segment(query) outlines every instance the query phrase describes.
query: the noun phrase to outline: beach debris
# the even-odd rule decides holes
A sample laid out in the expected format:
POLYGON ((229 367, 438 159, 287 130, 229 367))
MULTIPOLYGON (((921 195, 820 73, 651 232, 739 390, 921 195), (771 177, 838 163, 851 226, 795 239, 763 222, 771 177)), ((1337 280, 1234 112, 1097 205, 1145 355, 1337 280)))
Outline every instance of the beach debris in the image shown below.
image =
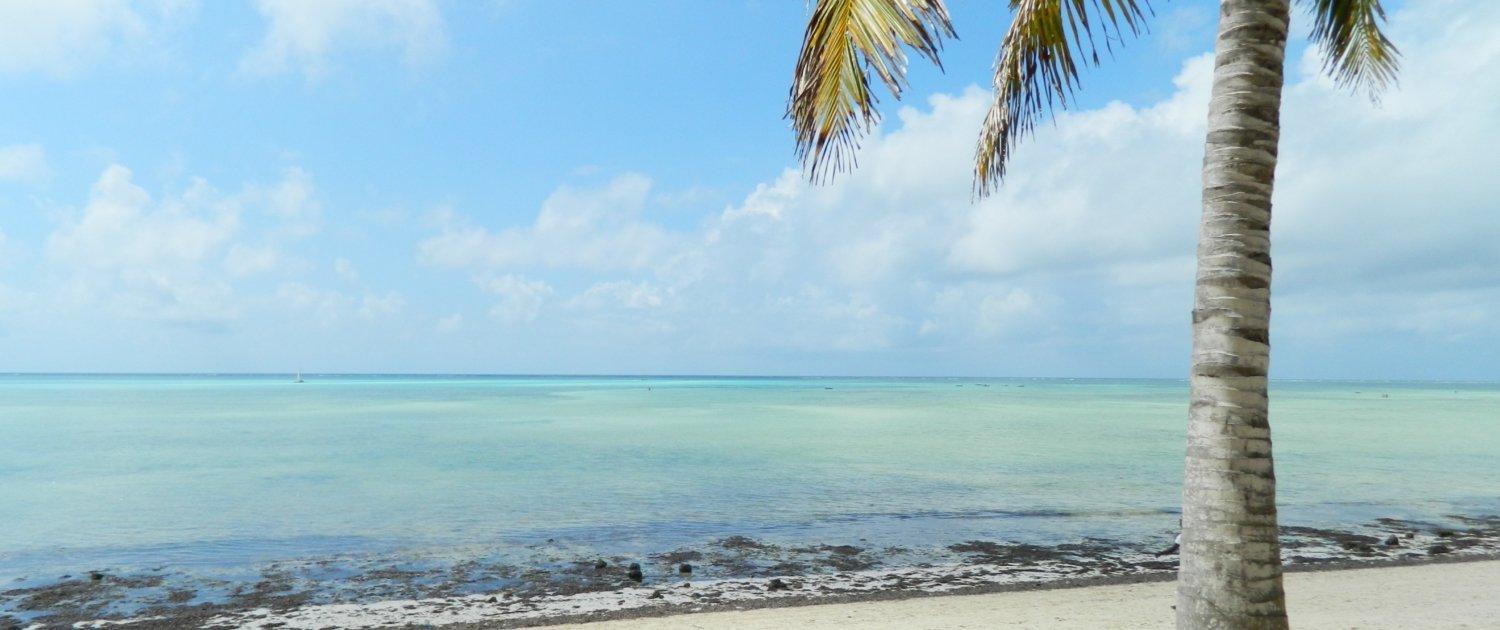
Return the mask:
POLYGON ((678 572, 682 574, 690 574, 693 572, 693 568, 691 564, 687 563, 681 563, 678 568, 678 572))
POLYGON ((643 581, 643 575, 641 565, 638 563, 631 563, 628 568, 627 577, 632 580, 638 583, 643 581))
POLYGON ((665 591, 661 589, 657 589, 645 598, 649 600, 660 599, 664 599, 665 591))

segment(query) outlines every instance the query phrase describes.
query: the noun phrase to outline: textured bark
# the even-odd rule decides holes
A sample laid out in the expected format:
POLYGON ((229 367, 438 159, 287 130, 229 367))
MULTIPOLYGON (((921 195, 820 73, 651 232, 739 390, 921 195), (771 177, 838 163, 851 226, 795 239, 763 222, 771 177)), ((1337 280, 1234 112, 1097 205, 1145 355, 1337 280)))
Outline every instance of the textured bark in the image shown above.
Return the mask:
POLYGON ((1267 393, 1271 271, 1269 232, 1289 10, 1288 0, 1222 0, 1203 172, 1203 205, 1193 319, 1193 349, 1177 615, 1179 629, 1233 628, 1238 629, 1286 628, 1267 393))

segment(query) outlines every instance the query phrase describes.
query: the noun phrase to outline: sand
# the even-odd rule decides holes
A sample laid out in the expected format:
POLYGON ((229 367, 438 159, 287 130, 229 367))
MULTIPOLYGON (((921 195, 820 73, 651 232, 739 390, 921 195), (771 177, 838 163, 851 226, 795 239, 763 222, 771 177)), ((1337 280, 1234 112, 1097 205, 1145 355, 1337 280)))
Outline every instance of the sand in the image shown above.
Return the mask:
MULTIPOLYGON (((861 628, 898 630, 985 628, 1113 629, 1170 628, 1174 624, 1175 582, 1159 582, 1051 590, 918 598, 902 600, 722 612, 556 626, 550 628, 580 630, 784 629, 789 628, 861 628)), ((1289 611, 1294 628, 1399 629, 1500 628, 1500 560, 1312 572, 1289 573, 1286 578, 1289 611)))

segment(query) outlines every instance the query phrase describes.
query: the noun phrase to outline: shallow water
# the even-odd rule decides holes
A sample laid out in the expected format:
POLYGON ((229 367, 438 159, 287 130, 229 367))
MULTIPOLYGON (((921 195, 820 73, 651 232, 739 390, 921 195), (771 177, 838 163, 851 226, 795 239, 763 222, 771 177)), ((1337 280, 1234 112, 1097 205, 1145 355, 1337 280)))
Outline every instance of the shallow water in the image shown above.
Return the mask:
MULTIPOLYGON (((739 534, 788 545, 859 542, 872 546, 938 546, 975 539, 1053 544, 1089 536, 1138 541, 1170 539, 1179 500, 1186 394, 1184 382, 1039 379, 809 379, 306 376, 303 385, 281 376, 20 376, 0 376, 0 505, 5 506, 0 538, 0 586, 95 569, 130 572, 161 568, 254 576, 265 563, 340 556, 538 561, 538 546, 551 538, 561 558, 660 552, 739 534)), ((1500 513, 1500 387, 1494 384, 1331 382, 1278 382, 1271 396, 1283 524, 1333 528, 1388 517, 1415 519, 1500 513)))

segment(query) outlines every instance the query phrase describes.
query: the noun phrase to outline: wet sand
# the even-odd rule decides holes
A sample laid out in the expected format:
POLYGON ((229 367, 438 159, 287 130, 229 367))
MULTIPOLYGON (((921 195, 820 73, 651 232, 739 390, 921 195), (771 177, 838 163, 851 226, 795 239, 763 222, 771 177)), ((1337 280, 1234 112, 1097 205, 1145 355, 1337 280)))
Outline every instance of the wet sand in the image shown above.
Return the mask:
MULTIPOLYGON (((865 628, 873 630, 904 630, 978 628, 1127 629, 1170 628, 1174 625, 1175 581, 1060 589, 753 610, 552 626, 554 630, 662 630, 688 628, 702 629, 865 628)), ((1285 583, 1292 625, 1307 628, 1409 629, 1500 628, 1500 559, 1330 571, 1288 573, 1285 583)))

